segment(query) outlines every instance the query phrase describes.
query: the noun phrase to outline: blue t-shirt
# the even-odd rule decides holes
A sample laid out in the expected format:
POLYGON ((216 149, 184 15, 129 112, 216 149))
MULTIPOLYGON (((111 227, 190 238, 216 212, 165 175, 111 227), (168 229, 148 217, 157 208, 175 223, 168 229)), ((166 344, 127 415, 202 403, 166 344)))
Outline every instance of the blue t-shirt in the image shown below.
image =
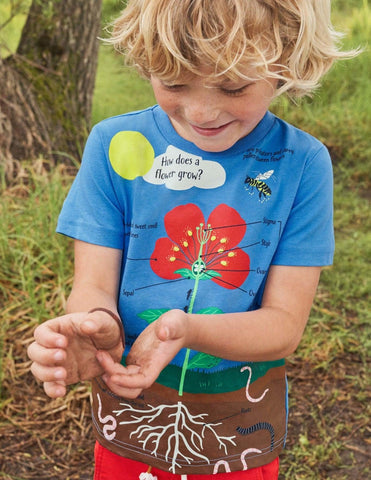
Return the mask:
MULTIPOLYGON (((123 254, 118 308, 124 324, 126 343, 125 357, 140 332, 167 310, 177 308, 194 313, 225 313, 254 310, 260 307, 270 265, 320 266, 332 263, 334 244, 332 218, 332 168, 327 150, 318 140, 281 120, 268 112, 254 130, 226 151, 214 153, 203 151, 177 134, 167 116, 157 105, 149 109, 108 119, 95 126, 88 139, 80 169, 62 209, 57 228, 58 232, 86 242, 122 250, 123 254)), ((196 474, 216 473, 220 469, 235 471, 268 463, 278 455, 285 439, 287 407, 284 361, 244 363, 217 358, 200 352, 183 350, 162 373, 154 386, 134 401, 116 398, 98 378, 93 391, 93 418, 98 440, 115 452, 175 473, 196 474), (172 417, 182 420, 182 428, 172 423, 172 417), (110 431, 104 421, 108 417, 112 423, 110 431)))

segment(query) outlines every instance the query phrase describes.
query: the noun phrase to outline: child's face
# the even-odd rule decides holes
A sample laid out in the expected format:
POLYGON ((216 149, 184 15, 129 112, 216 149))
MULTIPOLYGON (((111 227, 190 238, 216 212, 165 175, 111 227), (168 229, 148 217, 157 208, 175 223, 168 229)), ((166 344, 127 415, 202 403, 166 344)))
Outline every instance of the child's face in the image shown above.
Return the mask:
POLYGON ((237 83, 221 80, 220 84, 207 85, 207 77, 189 75, 175 84, 166 83, 155 77, 150 78, 157 102, 169 117, 177 133, 203 150, 213 152, 220 152, 229 148, 253 130, 263 117, 268 109, 275 92, 277 81, 273 79, 251 82, 242 80, 237 83))

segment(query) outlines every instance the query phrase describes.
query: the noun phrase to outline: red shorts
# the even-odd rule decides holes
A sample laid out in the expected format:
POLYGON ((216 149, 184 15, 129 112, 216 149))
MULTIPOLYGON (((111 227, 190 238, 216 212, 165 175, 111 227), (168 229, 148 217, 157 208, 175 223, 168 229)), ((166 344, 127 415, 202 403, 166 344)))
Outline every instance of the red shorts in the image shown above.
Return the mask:
MULTIPOLYGON (((146 464, 127 459, 111 452, 102 446, 97 442, 95 446, 95 469, 94 480, 139 480, 141 473, 148 472, 149 468, 146 464)), ((157 480, 206 480, 207 478, 217 480, 278 480, 279 461, 277 457, 273 462, 264 466, 243 471, 228 473, 219 473, 212 475, 178 475, 163 471, 156 468, 151 468, 151 473, 153 477, 157 477, 157 480)))

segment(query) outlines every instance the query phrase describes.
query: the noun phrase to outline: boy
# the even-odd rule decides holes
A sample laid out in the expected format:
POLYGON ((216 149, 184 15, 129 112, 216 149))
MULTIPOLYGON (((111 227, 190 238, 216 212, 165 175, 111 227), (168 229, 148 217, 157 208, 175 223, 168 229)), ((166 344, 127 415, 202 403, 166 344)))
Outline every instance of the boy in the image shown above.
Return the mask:
POLYGON ((61 212, 57 231, 75 239, 75 275, 66 315, 47 321, 35 330, 35 341, 29 348, 33 372, 51 398, 65 395, 67 385, 89 378, 93 381, 93 424, 97 436, 95 479, 174 478, 267 479, 278 479, 278 457, 286 438, 287 398, 284 358, 296 349, 304 331, 322 267, 331 263, 334 249, 332 218, 332 171, 327 149, 312 137, 282 121, 267 111, 272 100, 284 92, 294 97, 310 93, 336 58, 346 56, 336 49, 336 36, 330 25, 330 2, 325 0, 131 0, 115 24, 112 42, 151 82, 158 104, 150 109, 109 119, 96 126, 88 139, 82 165, 61 212))

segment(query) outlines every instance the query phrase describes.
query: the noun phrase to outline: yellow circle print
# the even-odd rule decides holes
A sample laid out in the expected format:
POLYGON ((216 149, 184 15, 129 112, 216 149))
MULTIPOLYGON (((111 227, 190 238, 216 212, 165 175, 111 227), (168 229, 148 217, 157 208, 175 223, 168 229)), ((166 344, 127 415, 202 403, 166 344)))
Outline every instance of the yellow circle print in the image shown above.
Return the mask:
POLYGON ((145 136, 139 132, 133 131, 120 131, 112 138, 109 149, 109 158, 114 171, 123 178, 128 180, 132 180, 139 176, 145 175, 152 167, 154 160, 154 151, 152 146, 145 136))

